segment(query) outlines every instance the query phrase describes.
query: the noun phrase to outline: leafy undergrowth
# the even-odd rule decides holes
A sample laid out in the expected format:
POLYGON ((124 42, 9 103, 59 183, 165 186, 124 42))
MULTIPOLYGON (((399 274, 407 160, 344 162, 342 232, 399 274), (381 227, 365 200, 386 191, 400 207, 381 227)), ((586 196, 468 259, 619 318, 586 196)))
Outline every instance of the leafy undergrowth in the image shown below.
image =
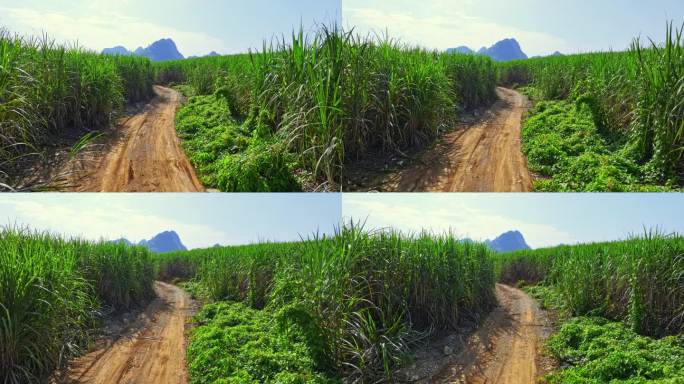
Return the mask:
POLYGON ((684 383, 684 336, 673 336, 657 340, 636 334, 623 323, 616 323, 600 318, 575 318, 564 324, 558 332, 550 338, 547 348, 558 359, 572 366, 551 375, 547 378, 550 383, 576 384, 623 383, 684 383))
POLYGON ((286 150, 286 145, 274 137, 264 138, 258 129, 253 129, 248 122, 239 123, 225 98, 217 95, 191 97, 188 103, 180 109, 177 115, 177 129, 184 148, 204 185, 225 192, 298 192, 302 190, 301 181, 294 175, 298 167, 295 157, 286 150))
MULTIPOLYGON (((602 135, 597 127, 595 118, 589 105, 582 102, 556 101, 543 101, 538 103, 531 113, 523 128, 523 151, 528 158, 530 170, 549 177, 535 182, 535 190, 543 192, 645 192, 668 191, 669 187, 649 184, 645 176, 649 173, 646 169, 635 162, 630 152, 630 146, 611 142, 602 135)), ((534 90, 528 88, 526 93, 534 96, 534 90)))
POLYGON ((305 314, 293 307, 286 307, 274 313, 267 310, 256 310, 242 304, 221 302, 205 306, 195 318, 195 322, 199 325, 192 333, 188 349, 189 370, 192 384, 250 384, 254 383, 303 384, 332 384, 340 381, 326 375, 325 347, 319 330, 305 314))
POLYGON ((537 301, 543 309, 555 311, 561 318, 568 318, 569 314, 569 311, 564 304, 563 298, 559 291, 551 287, 540 284, 538 285, 527 286, 522 289, 537 301))
POLYGON ((547 343, 546 348, 555 358, 568 367, 546 377, 547 381, 552 384, 597 384, 609 383, 614 384, 623 383, 627 384, 648 383, 684 383, 684 336, 680 335, 659 339, 638 335, 624 322, 613 322, 601 317, 576 317, 572 318, 560 292, 552 287, 540 284, 523 289, 538 301, 543 308, 552 310, 558 314, 563 324, 547 343))

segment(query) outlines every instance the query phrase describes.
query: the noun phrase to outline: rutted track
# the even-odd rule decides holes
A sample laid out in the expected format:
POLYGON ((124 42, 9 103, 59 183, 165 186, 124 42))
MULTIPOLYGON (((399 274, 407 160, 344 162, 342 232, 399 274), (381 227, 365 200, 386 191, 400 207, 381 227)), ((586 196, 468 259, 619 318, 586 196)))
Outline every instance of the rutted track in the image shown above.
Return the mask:
POLYGON ((483 117, 472 123, 462 123, 458 129, 448 133, 432 148, 426 151, 413 162, 402 169, 379 175, 362 175, 363 181, 359 182, 355 180, 360 178, 351 174, 352 184, 359 184, 358 188, 352 185, 351 189, 363 191, 405 192, 530 192, 533 188, 532 178, 527 166, 527 160, 521 151, 521 125, 524 113, 528 110, 529 103, 525 97, 517 92, 506 88, 497 88, 499 100, 487 111, 483 117))
POLYGON ((191 300, 188 294, 173 285, 157 282, 155 288, 158 298, 149 305, 142 317, 139 329, 123 336, 113 344, 94 351, 71 363, 67 383, 101 384, 108 383, 150 383, 183 384, 188 382, 185 354, 185 326, 191 311, 191 300))
POLYGON ((540 309, 536 302, 522 291, 505 285, 497 285, 496 295, 500 305, 488 318, 482 327, 468 338, 462 351, 441 369, 440 373, 430 379, 429 383, 510 384, 534 384, 553 368, 553 363, 541 353, 541 346, 552 331, 552 326, 545 312, 540 309))
POLYGON ((140 112, 122 121, 117 127, 116 136, 100 147, 104 149, 91 154, 90 158, 81 158, 69 163, 69 180, 63 183, 69 185, 63 189, 75 192, 201 192, 205 190, 196 175, 181 146, 175 130, 175 115, 182 98, 179 93, 171 89, 155 85, 154 90, 157 96, 140 112))

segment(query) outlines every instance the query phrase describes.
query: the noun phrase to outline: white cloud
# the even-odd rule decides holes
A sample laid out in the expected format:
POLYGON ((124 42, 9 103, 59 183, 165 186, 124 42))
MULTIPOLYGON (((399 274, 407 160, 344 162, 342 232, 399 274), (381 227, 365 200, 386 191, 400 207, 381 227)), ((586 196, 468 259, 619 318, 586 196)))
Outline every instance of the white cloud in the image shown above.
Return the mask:
MULTIPOLYGON (((391 3, 380 5, 376 7, 352 6, 344 8, 344 24, 355 29, 362 34, 389 32, 390 36, 400 38, 403 42, 440 50, 465 45, 476 50, 483 46, 490 46, 501 39, 513 37, 519 41, 524 51, 529 55, 549 54, 557 50, 572 51, 572 49, 564 39, 542 32, 525 30, 510 26, 499 24, 465 14, 450 0, 423 0, 414 11, 392 9, 391 3)), ((466 4, 470 1, 460 1, 466 4)))
POLYGON ((142 45, 146 45, 161 38, 172 38, 178 46, 180 52, 186 56, 206 54, 211 51, 227 52, 229 48, 221 39, 202 33, 180 30, 176 28, 155 24, 124 15, 114 10, 89 12, 87 16, 76 16, 55 12, 42 11, 20 7, 0 7, 0 25, 8 27, 11 31, 29 35, 39 35, 45 33, 61 42, 73 43, 77 41, 81 45, 98 51, 104 48, 122 45, 132 50, 142 45))
POLYGON ((367 220, 365 229, 390 228, 414 232, 425 230, 441 233, 451 231, 460 237, 481 240, 492 239, 507 231, 518 230, 522 232, 530 246, 537 248, 563 244, 577 243, 577 239, 567 232, 546 224, 534 223, 485 211, 467 204, 450 194, 439 195, 431 194, 404 199, 399 195, 379 198, 373 195, 358 194, 343 197, 343 210, 346 220, 367 220))
POLYGON ((135 242, 145 239, 149 239, 159 233, 168 230, 175 230, 188 248, 200 248, 209 247, 215 244, 231 244, 235 242, 225 233, 208 226, 189 224, 183 222, 145 213, 116 203, 110 203, 105 206, 95 208, 89 203, 87 210, 71 204, 57 204, 31 200, 18 200, 11 203, 7 202, 0 202, 0 206, 5 205, 7 209, 12 208, 16 212, 11 219, 17 222, 0 223, 0 225, 30 225, 31 229, 48 231, 93 240, 99 239, 105 234, 109 234, 107 240, 123 237, 135 242))

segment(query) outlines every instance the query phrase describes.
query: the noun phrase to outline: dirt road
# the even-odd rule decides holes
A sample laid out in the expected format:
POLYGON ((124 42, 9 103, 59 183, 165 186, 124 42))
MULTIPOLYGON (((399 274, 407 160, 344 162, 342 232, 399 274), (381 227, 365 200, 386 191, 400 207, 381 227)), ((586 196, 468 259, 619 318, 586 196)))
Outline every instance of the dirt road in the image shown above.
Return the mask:
POLYGON ((448 133, 432 148, 426 151, 405 168, 382 174, 361 176, 361 182, 356 175, 352 175, 352 189, 362 191, 411 192, 532 192, 532 178, 527 167, 527 161, 521 150, 521 122, 529 104, 526 98, 517 92, 504 88, 497 88, 499 100, 480 118, 473 122, 465 122, 457 129, 448 133))
POLYGON ((539 352, 541 347, 552 331, 552 326, 545 312, 540 309, 534 300, 520 290, 504 285, 496 285, 496 295, 500 305, 488 318, 483 326, 466 340, 464 347, 454 358, 445 365, 438 374, 430 379, 429 383, 508 384, 534 384, 541 377, 553 369, 553 361, 539 352))
POLYGON ((69 175, 68 180, 61 182, 66 190, 76 192, 201 192, 205 190, 196 175, 181 147, 175 128, 175 115, 182 98, 179 93, 171 89, 159 86, 154 86, 156 97, 140 112, 120 121, 114 135, 98 146, 98 150, 82 154, 67 165, 69 169, 64 173, 69 175))
POLYGON ((122 337, 113 344, 94 351, 70 364, 68 383, 102 384, 107 383, 145 383, 184 384, 188 382, 185 359, 185 325, 191 311, 191 300, 188 294, 177 287, 157 281, 155 288, 158 298, 150 304, 141 318, 137 330, 122 337))

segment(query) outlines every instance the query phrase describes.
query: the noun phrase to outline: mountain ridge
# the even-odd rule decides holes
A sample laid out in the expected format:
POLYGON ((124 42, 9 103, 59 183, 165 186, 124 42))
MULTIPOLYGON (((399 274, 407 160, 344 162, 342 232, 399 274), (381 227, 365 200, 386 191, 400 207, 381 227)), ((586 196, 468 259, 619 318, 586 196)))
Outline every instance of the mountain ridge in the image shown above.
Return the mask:
POLYGON ((179 51, 174 41, 170 38, 163 38, 152 43, 147 48, 139 47, 134 51, 129 51, 127 48, 120 45, 112 48, 105 48, 102 52, 102 54, 146 57, 153 61, 161 62, 160 61, 180 60, 186 58, 179 51))
POLYGON ((134 245, 146 247, 153 253, 165 253, 177 251, 187 251, 186 247, 182 242, 179 235, 174 231, 165 231, 160 233, 148 240, 142 240, 136 244, 125 238, 122 238, 112 241, 112 243, 123 243, 130 246, 134 245))
POLYGON ((488 56, 495 61, 500 61, 502 62, 528 58, 527 54, 524 53, 518 41, 514 38, 507 38, 497 42, 489 48, 483 47, 476 52, 472 49, 466 46, 460 46, 456 48, 451 48, 447 49, 448 53, 475 54, 488 56))
POLYGON ((520 231, 516 230, 512 230, 505 233, 492 240, 486 240, 485 243, 488 246, 493 250, 498 253, 503 253, 516 251, 521 250, 527 250, 532 248, 527 244, 523 235, 520 231))

